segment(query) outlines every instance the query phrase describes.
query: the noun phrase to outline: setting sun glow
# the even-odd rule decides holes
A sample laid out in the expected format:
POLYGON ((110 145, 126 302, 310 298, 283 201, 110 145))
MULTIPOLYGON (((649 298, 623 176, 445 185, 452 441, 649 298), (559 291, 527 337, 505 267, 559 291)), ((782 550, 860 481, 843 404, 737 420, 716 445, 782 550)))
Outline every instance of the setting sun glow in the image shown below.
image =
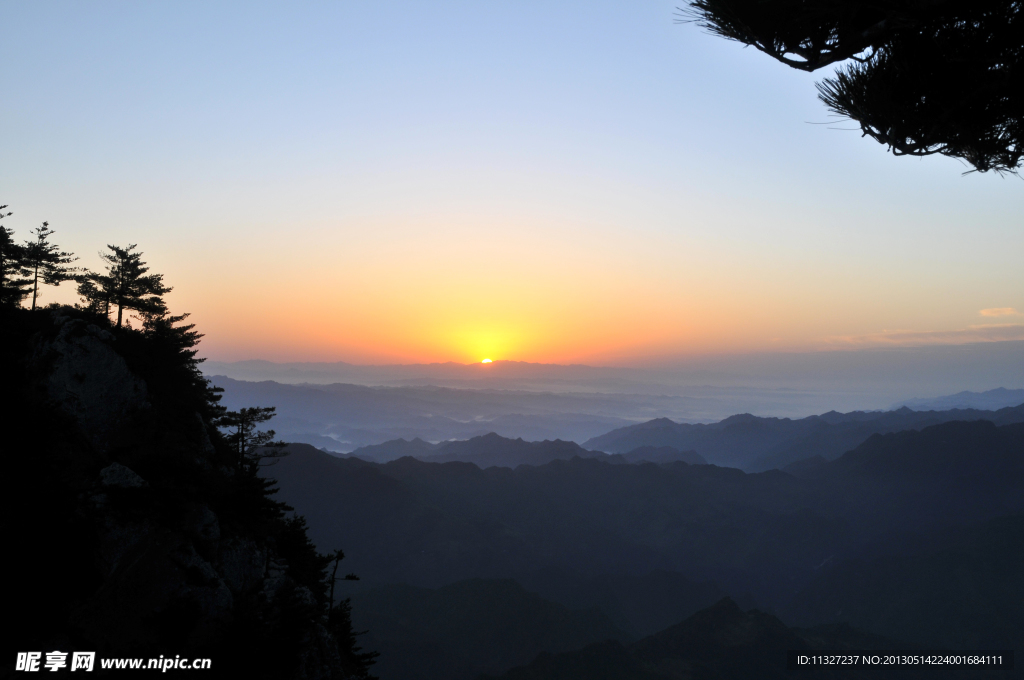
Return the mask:
POLYGON ((484 358, 481 363, 486 364, 492 363, 492 360, 488 358, 484 358))

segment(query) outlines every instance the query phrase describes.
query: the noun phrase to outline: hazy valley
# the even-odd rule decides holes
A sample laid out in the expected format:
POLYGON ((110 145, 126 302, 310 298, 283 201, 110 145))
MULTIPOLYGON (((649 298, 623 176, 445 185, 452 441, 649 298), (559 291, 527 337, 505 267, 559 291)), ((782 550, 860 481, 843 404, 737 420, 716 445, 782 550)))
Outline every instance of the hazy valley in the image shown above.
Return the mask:
MULTIPOLYGON (((705 673, 753 677, 782 643, 801 648, 1011 648, 1024 633, 1024 577, 1016 566, 1024 554, 1024 390, 1003 389, 897 401, 877 410, 786 417, 733 414, 720 419, 689 417, 734 403, 779 408, 778 391, 719 387, 714 397, 659 395, 657 383, 629 393, 588 391, 566 378, 560 391, 535 391, 541 370, 527 365, 531 385, 508 376, 442 387, 434 384, 375 386, 310 381, 308 372, 301 383, 214 378, 225 390, 225 403, 277 403, 281 434, 291 454, 263 473, 277 482, 280 497, 305 517, 317 546, 344 545, 349 565, 364 578, 342 587, 353 603, 353 624, 368 631, 363 642, 382 653, 375 667, 383 680, 476 680, 480 676, 509 678, 664 678, 650 669, 680 663, 705 673), (738 656, 729 629, 753 636, 738 656), (708 639, 708 625, 726 637, 708 639)), ((432 367, 433 377, 478 371, 479 367, 432 367)), ((587 367, 554 367, 578 381, 587 367)), ((394 367, 393 381, 416 369, 394 367)), ((952 668, 947 677, 975 677, 952 668)))
MULTIPOLYGON (((562 439, 582 444, 617 428, 665 417, 677 423, 713 423, 741 413, 796 419, 831 410, 887 410, 905 404, 917 410, 998 409, 1024 403, 1024 390, 996 390, 937 398, 896 401, 902 388, 887 385, 888 356, 869 352, 814 359, 832 367, 816 380, 784 379, 778 366, 753 363, 737 375, 751 381, 745 385, 718 374, 716 385, 693 385, 706 374, 692 370, 678 374, 646 370, 496 362, 492 365, 353 366, 346 364, 276 364, 269 362, 203 363, 204 372, 215 385, 225 388, 224 401, 231 409, 253 404, 274 405, 278 411, 273 427, 284 439, 342 453, 394 439, 421 439, 432 442, 470 438, 490 433, 533 441, 562 439), (859 390, 839 392, 828 381, 859 371, 859 390)), ((949 358, 944 351, 910 353, 947 383, 958 376, 938 367, 949 358)), ((990 360, 1024 364, 1024 343, 987 351, 990 360)))

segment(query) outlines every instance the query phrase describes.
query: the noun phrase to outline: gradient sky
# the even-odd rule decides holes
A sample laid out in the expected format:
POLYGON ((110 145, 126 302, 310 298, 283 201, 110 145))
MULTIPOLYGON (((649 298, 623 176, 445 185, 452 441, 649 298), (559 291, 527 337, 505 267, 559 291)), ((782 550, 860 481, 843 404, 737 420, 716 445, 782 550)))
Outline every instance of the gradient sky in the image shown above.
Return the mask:
MULTIPOLYGON (((830 117, 815 97, 814 76, 790 70, 759 53, 674 22, 677 1, 533 2, 18 2, 0 1, 0 200, 16 213, 4 223, 22 238, 43 219, 57 232, 55 241, 95 269, 102 245, 136 243, 175 291, 168 298, 174 312, 189 311, 205 337, 202 353, 214 358, 370 362, 478 361, 483 358, 552 362, 616 363, 710 353, 1024 339, 1024 185, 1020 178, 972 174, 954 160, 897 158, 830 117)), ((46 291, 43 302, 75 299, 66 286, 46 291)))

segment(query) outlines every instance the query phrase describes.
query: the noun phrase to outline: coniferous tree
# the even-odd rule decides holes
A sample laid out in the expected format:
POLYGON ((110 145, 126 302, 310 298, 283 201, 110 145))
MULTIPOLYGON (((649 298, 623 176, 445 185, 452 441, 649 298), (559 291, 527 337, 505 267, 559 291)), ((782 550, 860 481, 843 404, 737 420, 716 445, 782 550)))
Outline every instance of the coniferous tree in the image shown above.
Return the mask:
POLYGON ((75 279, 78 269, 69 265, 79 258, 70 253, 61 251, 55 244, 50 243, 49 239, 55 232, 48 228, 48 222, 43 222, 41 226, 34 230, 35 238, 25 242, 23 248, 22 269, 28 275, 32 290, 32 309, 36 308, 40 282, 46 285, 58 285, 62 282, 75 279))
POLYGON ((206 358, 195 358, 199 351, 194 348, 204 335, 195 331, 195 324, 177 325, 189 317, 190 313, 184 313, 180 315, 172 315, 165 311, 143 315, 143 332, 149 336, 169 339, 172 344, 183 357, 187 357, 189 364, 197 375, 202 375, 197 365, 203 362, 206 358))
POLYGON ((109 315, 111 306, 117 307, 117 328, 122 327, 124 310, 134 310, 145 316, 163 316, 168 310, 162 297, 173 289, 163 285, 163 274, 146 274, 150 270, 141 259, 142 253, 136 251, 136 243, 124 248, 108 244, 109 253, 100 253, 100 257, 107 263, 107 274, 88 272, 78 278, 79 283, 78 292, 85 300, 89 309, 109 315))
MULTIPOLYGON (((26 289, 27 283, 23 271, 24 249, 13 240, 14 231, 0 224, 0 305, 9 306, 17 306, 27 293, 26 289)), ((10 211, 4 212, 8 206, 3 204, 0 208, 0 220, 13 215, 10 211)))
POLYGON ((227 411, 218 422, 218 426, 229 430, 226 440, 232 448, 235 456, 237 469, 254 475, 259 467, 275 463, 277 459, 287 455, 283 450, 287 443, 274 440, 276 434, 274 430, 261 431, 257 429, 258 425, 271 419, 275 416, 276 407, 245 407, 237 411, 227 411), (268 459, 271 463, 263 463, 268 459))
POLYGON ((77 278, 78 283, 77 292, 85 302, 84 308, 92 312, 103 315, 109 319, 111 295, 112 287, 109 282, 109 277, 93 272, 87 272, 77 278))
POLYGON ((841 63, 835 74, 818 85, 820 98, 832 112, 857 122, 863 133, 888 146, 895 155, 925 155, 938 153, 966 161, 978 171, 1017 172, 1024 157, 1024 5, 1018 0, 881 0, 873 3, 856 0, 690 0, 686 14, 711 33, 752 46, 790 67, 808 72, 841 63))

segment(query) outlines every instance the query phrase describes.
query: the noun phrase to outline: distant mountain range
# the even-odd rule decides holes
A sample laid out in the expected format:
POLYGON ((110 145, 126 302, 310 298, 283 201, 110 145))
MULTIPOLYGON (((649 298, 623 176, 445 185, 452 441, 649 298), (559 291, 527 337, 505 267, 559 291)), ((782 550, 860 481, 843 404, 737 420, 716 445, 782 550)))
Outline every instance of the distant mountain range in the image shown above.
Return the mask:
POLYGON ((740 468, 752 472, 782 468, 795 462, 819 456, 826 460, 833 460, 867 440, 873 434, 920 429, 945 422, 986 420, 999 425, 1024 422, 1024 404, 992 411, 957 409, 942 411, 914 411, 906 407, 891 411, 838 413, 832 412, 795 420, 757 417, 749 414, 736 415, 716 423, 704 424, 677 423, 665 418, 623 427, 584 442, 584 448, 612 453, 624 453, 642 446, 668 446, 678 450, 693 450, 713 464, 740 468))
POLYGON ((417 438, 410 441, 399 439, 360 448, 347 455, 370 462, 385 463, 407 456, 430 462, 461 462, 472 463, 481 468, 496 467, 514 468, 520 465, 543 465, 555 460, 568 460, 575 457, 603 459, 613 463, 634 463, 639 462, 670 463, 679 461, 694 464, 706 464, 705 460, 695 452, 678 450, 670 447, 640 447, 625 454, 610 456, 602 452, 589 451, 575 443, 558 440, 552 441, 530 442, 502 437, 493 433, 461 441, 452 441, 433 444, 417 438))
MULTIPOLYGON (((716 420, 741 412, 796 417, 833 408, 839 410, 884 408, 908 397, 923 394, 944 394, 963 389, 988 389, 1001 385, 1024 385, 1024 340, 967 344, 854 350, 702 356, 665 360, 642 367, 612 367, 546 364, 498 360, 490 364, 353 365, 341 362, 283 363, 256 360, 229 362, 211 360, 202 364, 206 376, 223 375, 239 381, 322 384, 343 383, 367 386, 418 386, 562 393, 591 392, 643 395, 675 395, 693 400, 686 417, 699 421, 716 420)), ((680 415, 661 414, 678 420, 680 415)))
MULTIPOLYGON (((344 452, 397 439, 437 442, 468 439, 493 432, 508 439, 573 441, 587 449, 624 454, 642 445, 667 446, 683 451, 694 450, 710 462, 753 470, 780 468, 799 459, 822 455, 827 458, 837 456, 864 440, 872 431, 891 431, 973 416, 969 413, 933 416, 919 424, 904 418, 861 428, 863 432, 801 432, 800 428, 769 427, 779 431, 764 437, 754 435, 745 443, 733 437, 716 448, 699 437, 639 439, 613 448, 607 442, 609 431, 661 419, 661 425, 709 423, 721 427, 736 425, 740 417, 756 418, 764 425, 772 418, 732 415, 746 409, 748 413, 799 414, 804 426, 813 423, 802 415, 815 412, 809 406, 818 401, 841 403, 822 394, 789 390, 761 390, 746 388, 687 388, 686 394, 582 391, 552 392, 504 389, 464 389, 428 385, 387 387, 340 383, 324 384, 296 384, 272 381, 250 382, 213 374, 211 382, 224 389, 222 403, 232 410, 253 405, 274 405, 278 413, 271 426, 286 441, 307 443, 329 451, 344 452), (822 437, 821 442, 800 441, 810 435, 822 437), (783 450, 790 443, 797 447, 791 452, 783 450)), ((498 366, 506 372, 532 374, 547 369, 537 364, 498 366)), ((831 416, 842 416, 834 411, 817 417, 828 425, 831 416)), ((458 370, 479 371, 480 366, 462 367, 458 370)), ((854 411, 846 419, 864 418, 854 411)))
POLYGON ((540 465, 556 460, 567 460, 577 456, 587 458, 596 456, 606 458, 607 454, 585 450, 576 443, 557 440, 552 441, 530 442, 502 437, 493 432, 467 440, 442 442, 434 444, 417 439, 410 441, 400 439, 357 449, 348 455, 364 460, 383 463, 409 456, 422 460, 434 462, 449 462, 458 461, 472 463, 482 468, 498 466, 514 468, 521 464, 540 465))
POLYGON ((513 439, 582 441, 620 426, 661 415, 685 416, 690 400, 669 396, 587 393, 542 393, 504 390, 456 389, 430 386, 406 387, 372 387, 350 384, 315 385, 241 381, 214 375, 211 382, 224 389, 222 403, 231 409, 257 405, 277 407, 277 416, 270 424, 285 441, 308 443, 331 451, 343 452, 399 438, 436 442, 454 439, 467 439, 493 432, 513 439))
POLYGON ((645 462, 663 464, 678 462, 682 462, 694 465, 704 465, 709 463, 700 454, 691 450, 684 451, 668 446, 641 446, 622 454, 612 454, 608 457, 612 463, 622 462, 633 463, 645 462))
MULTIPOLYGON (((796 419, 735 415, 714 423, 693 423, 662 417, 636 422, 642 414, 685 411, 688 401, 677 397, 583 393, 562 394, 427 387, 370 387, 346 384, 299 385, 268 382, 252 383, 216 376, 213 383, 225 388, 223 403, 229 408, 273 404, 278 410, 272 425, 280 438, 339 453, 359 450, 358 457, 381 463, 408 455, 421 459, 456 460, 487 465, 539 464, 575 456, 592 457, 595 451, 623 455, 625 463, 640 460, 633 452, 644 448, 643 461, 709 463, 752 471, 776 469, 818 456, 830 461, 865 441, 870 434, 915 429, 953 420, 990 420, 998 425, 1024 421, 1024 404, 992 411, 962 408, 943 411, 915 411, 905 407, 892 411, 835 413, 796 419), (467 441, 492 433, 509 441, 522 440, 514 454, 509 443, 494 442, 475 453, 472 445, 455 444, 452 440, 467 441), (644 447, 672 449, 659 454, 644 447)), ((1004 398, 1013 391, 990 392, 990 398, 1004 398)))
POLYGON ((933 410, 968 409, 995 410, 1024 404, 1024 389, 1008 389, 1000 387, 996 389, 980 392, 962 391, 956 394, 932 398, 922 398, 903 401, 894 408, 904 406, 917 411, 933 410))

